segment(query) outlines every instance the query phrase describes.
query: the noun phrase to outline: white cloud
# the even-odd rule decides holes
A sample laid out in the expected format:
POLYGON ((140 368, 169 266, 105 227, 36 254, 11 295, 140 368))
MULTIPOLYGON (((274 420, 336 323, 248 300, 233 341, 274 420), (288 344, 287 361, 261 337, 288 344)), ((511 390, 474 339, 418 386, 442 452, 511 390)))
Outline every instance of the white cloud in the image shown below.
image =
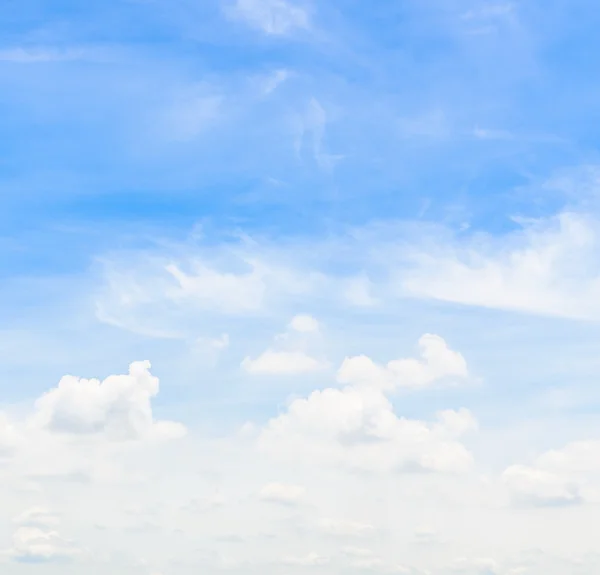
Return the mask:
POLYGON ((45 509, 39 508, 34 508, 24 512, 16 518, 15 522, 19 525, 13 535, 11 548, 4 551, 4 555, 9 557, 18 562, 49 562, 68 559, 80 554, 80 550, 71 542, 61 537, 56 529, 60 523, 58 516, 45 509))
POLYGON ((213 250, 200 246, 179 245, 167 253, 137 253, 118 259, 105 259, 102 263, 102 285, 95 298, 97 320, 111 325, 150 337, 165 338, 191 338, 197 333, 198 323, 208 316, 245 317, 263 316, 280 310, 301 298, 306 301, 319 291, 328 290, 332 281, 323 274, 300 265, 296 268, 290 266, 288 254, 278 254, 274 248, 258 246, 249 240, 222 244, 213 250))
POLYGON ((149 361, 131 363, 128 375, 111 375, 102 382, 96 379, 83 379, 71 376, 64 376, 56 387, 43 395, 36 402, 33 420, 36 425, 56 432, 79 434, 103 433, 109 438, 117 440, 156 438, 172 438, 181 437, 185 432, 184 426, 178 423, 167 421, 155 421, 152 414, 151 399, 159 393, 159 380, 151 374, 149 361))
POLYGON ((421 360, 410 358, 390 361, 384 366, 377 365, 367 356, 357 356, 345 359, 338 371, 337 377, 339 382, 344 384, 377 386, 382 389, 393 389, 399 387, 410 387, 414 388, 425 387, 441 380, 449 378, 463 379, 468 376, 467 364, 463 356, 459 353, 449 349, 442 337, 426 333, 419 341, 421 360))
POLYGON ((269 502, 288 504, 294 504, 299 502, 305 494, 306 490, 303 486, 290 484, 273 483, 269 483, 262 488, 259 495, 261 500, 269 502))
POLYGON ((557 217, 533 222, 523 222, 521 230, 500 239, 482 235, 448 244, 448 237, 438 247, 426 251, 418 250, 411 255, 412 267, 400 275, 400 283, 404 294, 470 305, 513 310, 546 315, 588 320, 600 318, 600 272, 595 264, 598 247, 597 226, 593 221, 575 213, 563 213, 557 217))
POLYGON ((307 11, 302 7, 286 0, 235 0, 235 3, 226 9, 227 14, 231 17, 245 22, 250 26, 261 30, 268 35, 281 36, 287 35, 296 30, 308 29, 310 23, 307 11))
POLYGON ((293 317, 290 323, 290 328, 295 331, 302 333, 310 333, 319 331, 319 322, 313 317, 309 315, 305 315, 301 314, 293 317))
POLYGON ((305 374, 325 370, 329 364, 323 360, 311 356, 304 348, 310 345, 310 340, 319 333, 319 322, 310 315, 295 315, 288 325, 288 331, 275 337, 276 349, 270 348, 254 359, 247 357, 242 361, 241 366, 245 371, 251 374, 280 375, 305 374))
POLYGON ((352 278, 345 283, 343 290, 343 296, 351 305, 359 307, 371 307, 376 305, 380 302, 372 295, 373 285, 367 276, 359 276, 355 278, 352 278))
POLYGON ((326 132, 326 128, 329 121, 327 112, 320 102, 314 97, 309 100, 307 107, 297 120, 297 129, 295 145, 297 154, 300 158, 306 145, 312 154, 312 157, 318 166, 324 170, 332 170, 335 166, 344 156, 337 154, 333 154, 328 151, 325 142, 326 132))
POLYGON ((254 374, 277 375, 288 375, 309 373, 319 371, 327 368, 327 364, 312 357, 301 351, 283 351, 267 350, 255 359, 246 356, 242 362, 242 368, 249 373, 254 374))
MULTIPOLYGON (((376 471, 424 470, 457 472, 470 468, 472 457, 457 438, 477 426, 470 412, 464 409, 457 412, 450 410, 439 413, 436 421, 432 423, 398 417, 386 396, 379 377, 374 377, 369 365, 367 370, 345 370, 353 376, 346 376, 343 381, 355 383, 340 390, 332 388, 314 391, 306 398, 293 400, 283 414, 271 420, 261 433, 258 440, 260 448, 277 456, 295 461, 308 460, 317 463, 376 471)), ((413 366, 409 363, 408 374, 414 374, 413 366)), ((435 349, 443 349, 436 340, 435 349)), ((417 362, 417 374, 422 366, 417 362)))
POLYGON ((544 470, 518 465, 507 468, 503 474, 503 480, 509 489, 516 502, 535 505, 554 505, 573 504, 581 502, 581 496, 578 485, 570 482, 559 475, 544 470))
POLYGON ((502 477, 513 499, 518 503, 530 505, 549 506, 578 504, 587 501, 600 502, 600 441, 579 441, 568 444, 562 449, 549 451, 539 456, 531 466, 521 465, 513 465, 506 469, 502 477))

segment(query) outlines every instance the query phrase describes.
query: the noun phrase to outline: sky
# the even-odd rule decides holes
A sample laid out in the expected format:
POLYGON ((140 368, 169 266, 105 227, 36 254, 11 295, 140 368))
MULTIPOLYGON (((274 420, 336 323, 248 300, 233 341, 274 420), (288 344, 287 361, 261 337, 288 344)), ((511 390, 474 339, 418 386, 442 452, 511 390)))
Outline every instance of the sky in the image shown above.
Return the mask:
POLYGON ((592 0, 498 1, 470 0, 115 0, 6 0, 0 15, 0 509, 0 571, 8 575, 597 575, 600 565, 596 532, 600 516, 600 144, 599 11, 592 0))

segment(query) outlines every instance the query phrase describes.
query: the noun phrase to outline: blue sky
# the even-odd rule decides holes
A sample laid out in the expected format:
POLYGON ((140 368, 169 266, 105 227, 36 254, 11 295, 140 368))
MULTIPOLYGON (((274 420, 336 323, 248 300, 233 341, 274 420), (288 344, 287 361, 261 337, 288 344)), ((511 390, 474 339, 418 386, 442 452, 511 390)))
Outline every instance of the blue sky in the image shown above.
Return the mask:
POLYGON ((600 442, 597 346, 600 340, 600 206, 598 9, 590 0, 553 1, 393 0, 108 0, 101 2, 22 0, 0 12, 0 503, 9 512, 0 522, 0 562, 8 575, 88 573, 126 575, 392 573, 446 575, 596 574, 600 563, 592 527, 600 497, 600 442))

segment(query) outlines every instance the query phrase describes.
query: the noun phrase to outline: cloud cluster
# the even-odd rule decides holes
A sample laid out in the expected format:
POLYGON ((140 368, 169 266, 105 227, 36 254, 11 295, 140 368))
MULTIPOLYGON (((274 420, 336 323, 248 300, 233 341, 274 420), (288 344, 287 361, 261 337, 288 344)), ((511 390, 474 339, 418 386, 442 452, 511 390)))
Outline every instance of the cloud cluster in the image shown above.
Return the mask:
POLYGON ((414 385, 430 384, 449 375, 466 375, 466 365, 462 357, 449 349, 443 339, 429 334, 422 339, 424 361, 406 359, 391 363, 393 368, 379 368, 368 358, 360 358, 356 361, 346 360, 340 369, 338 377, 346 386, 342 388, 329 388, 315 391, 306 398, 294 399, 283 414, 271 420, 261 434, 258 441, 261 449, 282 458, 375 471, 405 471, 410 470, 456 472, 468 470, 472 462, 471 453, 457 440, 465 433, 477 427, 475 419, 467 409, 438 412, 436 420, 430 422, 399 417, 385 394, 392 387, 388 383, 398 381, 414 385))
POLYGON ((449 349, 445 341, 437 335, 426 334, 419 339, 421 359, 409 358, 389 361, 385 366, 378 365, 368 357, 363 355, 345 359, 338 372, 338 381, 343 384, 347 384, 355 386, 375 386, 385 390, 390 390, 401 387, 412 388, 420 388, 452 378, 463 381, 468 375, 467 365, 463 356, 459 353, 449 349))
POLYGON ((159 380, 150 373, 150 361, 131 363, 128 375, 114 375, 107 377, 104 381, 66 376, 61 379, 57 387, 46 393, 36 401, 34 423, 51 431, 78 434, 94 434, 101 433, 114 440, 135 440, 157 438, 176 438, 185 435, 185 426, 175 422, 154 420, 152 412, 151 399, 159 393, 159 380))

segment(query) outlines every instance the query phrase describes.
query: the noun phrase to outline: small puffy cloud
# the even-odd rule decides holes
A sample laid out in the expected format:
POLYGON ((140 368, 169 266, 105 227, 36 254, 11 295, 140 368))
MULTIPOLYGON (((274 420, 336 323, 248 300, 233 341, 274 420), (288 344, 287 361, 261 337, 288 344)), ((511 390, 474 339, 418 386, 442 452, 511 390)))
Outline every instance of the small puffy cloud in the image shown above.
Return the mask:
POLYGON ((309 315, 302 314, 294 316, 290 323, 290 328, 296 332, 305 333, 311 333, 319 331, 319 322, 313 317, 309 315))
POLYGON ((179 423, 167 421, 155 421, 153 417, 151 401, 159 392, 159 380, 150 373, 150 361, 140 361, 131 364, 127 375, 112 375, 101 381, 97 379, 85 379, 72 376, 64 376, 56 387, 43 395, 36 401, 33 422, 38 426, 54 432, 77 434, 105 434, 109 439, 120 440, 163 438, 177 438, 185 434, 185 427, 179 423))
POLYGON ((57 530, 60 523, 58 516, 43 508, 32 508, 19 515, 14 521, 18 526, 12 537, 12 545, 10 549, 4 551, 4 555, 18 562, 38 563, 64 560, 69 559, 80 553, 79 549, 71 542, 61 537, 57 530))
POLYGON ((255 359, 247 357, 242 361, 242 368, 247 372, 251 374, 278 375, 287 375, 311 373, 325 369, 327 364, 308 355, 304 352, 300 351, 283 351, 267 350, 255 359))
MULTIPOLYGON (((375 368, 371 363, 366 370, 342 370, 342 381, 355 383, 342 389, 330 388, 315 391, 306 398, 293 399, 285 412, 270 421, 258 437, 259 448, 279 457, 374 471, 399 471, 412 470, 450 472, 459 472, 468 469, 473 461, 471 455, 458 440, 462 435, 476 428, 478 423, 467 409, 441 411, 434 422, 407 419, 397 416, 391 403, 385 395, 385 390, 391 386, 382 385, 382 379, 387 381, 386 368, 375 368)), ((414 381, 424 382, 442 373, 463 373, 466 369, 462 358, 442 345, 436 336, 429 336, 434 352, 428 347, 424 355, 427 361, 400 360, 396 373, 404 372, 414 381), (442 369, 431 357, 441 358, 442 369)))
POLYGON ((237 0, 226 8, 226 13, 232 18, 246 22, 249 26, 261 30, 267 35, 284 36, 298 29, 307 29, 309 25, 309 17, 307 11, 300 6, 285 0, 237 0))
POLYGON ((269 483, 262 488, 259 495, 260 499, 264 501, 290 505, 298 503, 303 497, 306 491, 304 487, 299 485, 276 483, 269 483))
POLYGON ((290 321, 287 332, 275 337, 274 347, 267 350, 255 358, 247 357, 242 361, 241 366, 245 371, 251 374, 274 375, 283 375, 304 374, 318 371, 328 368, 328 363, 311 355, 305 350, 319 330, 319 322, 310 315, 297 315, 290 321))
POLYGON ((356 356, 345 359, 338 371, 338 382, 345 384, 375 386, 385 389, 391 389, 399 387, 410 387, 414 388, 425 387, 443 379, 454 378, 466 378, 468 374, 467 364, 463 356, 449 348, 443 338, 430 334, 426 334, 419 339, 421 359, 409 358, 390 361, 384 366, 378 365, 366 356, 356 356))

